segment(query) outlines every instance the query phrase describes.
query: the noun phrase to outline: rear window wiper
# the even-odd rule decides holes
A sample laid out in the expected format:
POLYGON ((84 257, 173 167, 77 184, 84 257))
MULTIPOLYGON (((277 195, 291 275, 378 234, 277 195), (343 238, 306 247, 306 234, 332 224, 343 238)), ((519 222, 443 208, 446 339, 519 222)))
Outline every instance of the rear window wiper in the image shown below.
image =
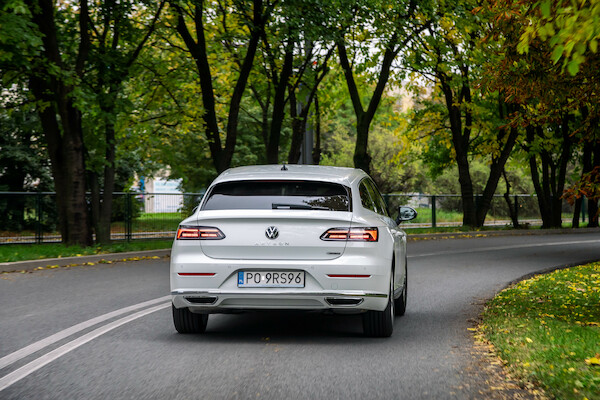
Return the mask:
POLYGON ((325 207, 314 206, 303 204, 292 204, 276 203, 272 203, 272 209, 293 209, 314 210, 330 210, 329 208, 325 207))

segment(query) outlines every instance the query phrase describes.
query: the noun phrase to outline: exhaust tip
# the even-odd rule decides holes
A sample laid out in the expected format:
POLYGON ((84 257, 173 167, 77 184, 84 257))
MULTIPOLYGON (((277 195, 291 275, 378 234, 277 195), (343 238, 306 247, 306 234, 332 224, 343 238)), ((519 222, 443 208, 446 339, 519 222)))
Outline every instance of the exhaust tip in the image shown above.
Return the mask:
POLYGON ((364 301, 363 300, 362 298, 335 298, 331 297, 325 299, 328 304, 334 306, 355 306, 360 304, 364 301))
POLYGON ((185 297, 185 301, 186 299, 189 303, 196 304, 202 304, 209 305, 213 304, 219 299, 215 296, 211 296, 209 297, 185 297))

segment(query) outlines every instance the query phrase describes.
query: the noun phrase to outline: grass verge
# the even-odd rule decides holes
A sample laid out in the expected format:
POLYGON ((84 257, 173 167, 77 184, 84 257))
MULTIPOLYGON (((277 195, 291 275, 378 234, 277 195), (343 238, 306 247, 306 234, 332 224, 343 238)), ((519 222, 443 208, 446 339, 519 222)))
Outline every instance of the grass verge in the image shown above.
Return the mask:
POLYGON ((102 254, 128 252, 161 249, 166 249, 170 248, 172 244, 172 240, 154 240, 150 241, 117 242, 106 245, 100 245, 88 247, 72 246, 67 246, 63 244, 30 244, 0 245, 0 262, 10 262, 51 258, 67 257, 102 254))
POLYGON ((541 386, 552 398, 569 399, 600 399, 600 262, 599 262, 533 277, 504 290, 488 303, 483 314, 483 321, 480 328, 485 338, 490 342, 513 376, 525 383, 529 382, 541 386))

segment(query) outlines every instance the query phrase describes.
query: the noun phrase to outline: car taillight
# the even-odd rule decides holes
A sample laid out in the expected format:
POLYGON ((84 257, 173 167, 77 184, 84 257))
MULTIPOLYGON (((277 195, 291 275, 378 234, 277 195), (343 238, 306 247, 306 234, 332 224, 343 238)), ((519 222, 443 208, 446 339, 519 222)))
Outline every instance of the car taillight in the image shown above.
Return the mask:
POLYGON ((328 230, 321 236, 321 240, 332 241, 337 240, 358 241, 362 241, 373 242, 378 241, 378 228, 374 227, 368 227, 366 228, 332 228, 328 230))
POLYGON ((180 226, 177 232, 176 239, 181 240, 217 240, 224 239, 225 235, 217 228, 213 227, 208 227, 184 226, 180 226))

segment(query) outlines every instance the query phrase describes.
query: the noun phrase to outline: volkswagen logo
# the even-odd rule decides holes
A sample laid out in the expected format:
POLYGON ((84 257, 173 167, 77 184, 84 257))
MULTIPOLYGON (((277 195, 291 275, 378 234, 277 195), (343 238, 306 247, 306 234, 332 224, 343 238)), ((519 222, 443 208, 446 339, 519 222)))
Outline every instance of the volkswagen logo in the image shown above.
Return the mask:
POLYGON ((266 237, 272 240, 276 239, 279 235, 279 233, 278 228, 274 226, 271 226, 267 228, 265 232, 266 237))

